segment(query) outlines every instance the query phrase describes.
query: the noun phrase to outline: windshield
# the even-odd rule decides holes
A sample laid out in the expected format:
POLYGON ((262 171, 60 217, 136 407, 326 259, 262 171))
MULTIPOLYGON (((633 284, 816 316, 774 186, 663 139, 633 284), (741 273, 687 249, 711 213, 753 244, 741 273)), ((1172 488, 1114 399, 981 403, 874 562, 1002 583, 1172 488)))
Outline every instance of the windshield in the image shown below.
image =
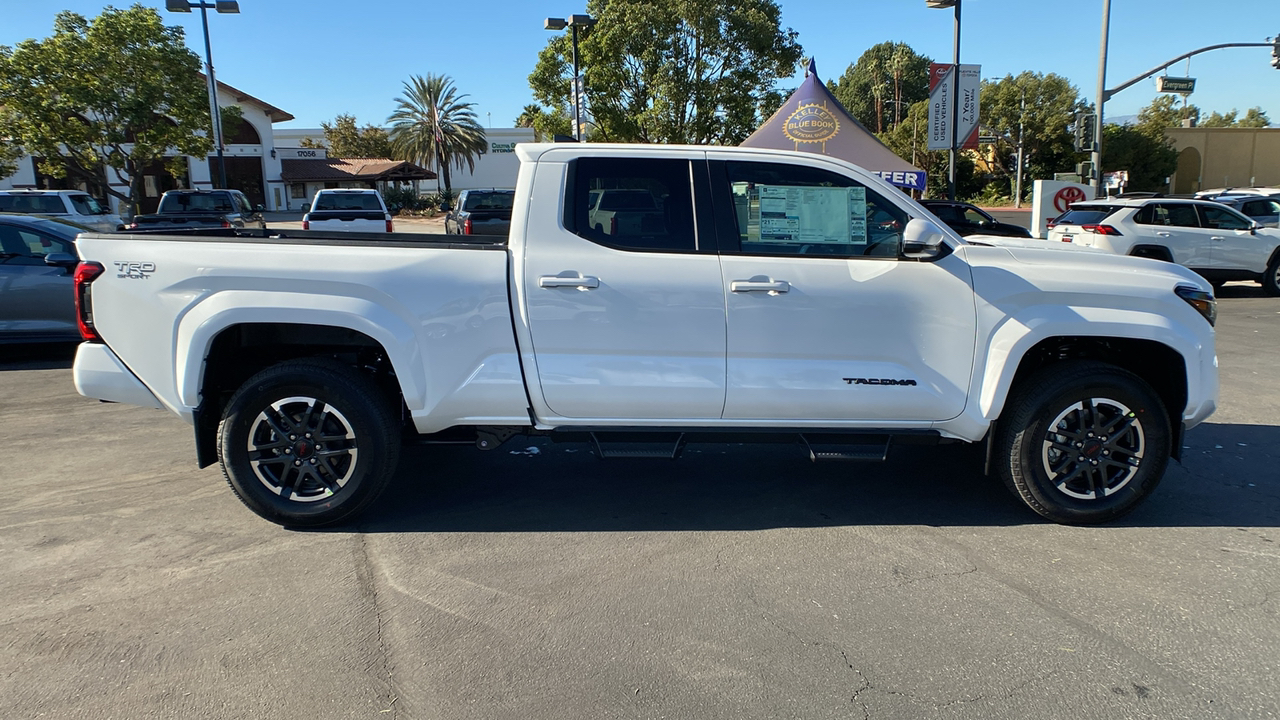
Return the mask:
POLYGON ((513 207, 514 193, 502 192, 468 193, 463 210, 467 211, 484 210, 509 210, 513 207))
POLYGON ((321 193, 317 199, 313 211, 349 210, 382 211, 378 196, 372 193, 321 193))
POLYGON ((1115 206, 1078 206, 1069 210, 1056 220, 1056 225, 1068 224, 1075 225, 1098 224, 1120 208, 1115 206))
POLYGON ((70 195, 69 198, 76 212, 82 215, 101 215, 108 214, 109 211, 102 206, 93 196, 87 195, 70 195))
POLYGON ((226 213, 235 211, 226 193, 210 193, 206 194, 186 193, 179 194, 167 193, 162 198, 158 210, 159 214, 214 212, 226 213))
POLYGON ((27 214, 65 214, 66 210, 61 198, 56 195, 24 195, 0 195, 0 211, 27 214))

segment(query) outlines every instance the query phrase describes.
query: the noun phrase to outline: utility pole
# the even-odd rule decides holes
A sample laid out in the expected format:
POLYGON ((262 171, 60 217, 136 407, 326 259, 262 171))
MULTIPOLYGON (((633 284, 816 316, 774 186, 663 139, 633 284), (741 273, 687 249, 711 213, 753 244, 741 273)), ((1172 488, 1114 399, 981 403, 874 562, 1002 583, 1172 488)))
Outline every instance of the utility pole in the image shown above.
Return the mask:
POLYGON ((1093 189, 1095 199, 1102 196, 1101 169, 1104 114, 1103 107, 1107 97, 1105 86, 1107 57, 1109 37, 1109 20, 1111 0, 1103 0, 1103 14, 1101 30, 1100 50, 1097 89, 1095 109, 1093 145, 1091 155, 1091 171, 1090 184, 1093 189))
POLYGON ((1021 201, 1023 182, 1024 152, 1024 125, 1026 105, 1025 92, 1025 88, 1022 88, 1017 154, 1016 169, 1015 194, 1015 208, 1021 208, 1021 201))
POLYGON ((960 140, 958 124, 959 120, 960 86, 961 1, 957 0, 954 7, 953 72, 951 134, 951 145, 949 158, 948 199, 954 202, 957 198, 957 157, 960 140))

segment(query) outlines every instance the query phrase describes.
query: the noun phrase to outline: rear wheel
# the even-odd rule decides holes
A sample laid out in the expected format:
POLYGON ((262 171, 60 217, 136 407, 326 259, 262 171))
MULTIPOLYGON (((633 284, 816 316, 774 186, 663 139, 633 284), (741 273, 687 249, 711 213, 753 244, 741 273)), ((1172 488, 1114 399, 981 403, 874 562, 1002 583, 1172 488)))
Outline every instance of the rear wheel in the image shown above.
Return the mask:
POLYGON ((1125 370, 1101 362, 1077 361, 1043 368, 1019 383, 997 426, 995 468, 1010 490, 1041 516, 1060 523, 1089 524, 1110 521, 1131 511, 1154 490, 1163 476, 1170 452, 1170 420, 1161 400, 1145 382, 1125 370))
POLYGON ((1270 296, 1280 296, 1280 252, 1277 252, 1271 261, 1261 280, 1261 284, 1265 293, 1270 296))
POLYGON ((399 439, 390 405, 370 379, 338 363, 321 360, 285 362, 262 371, 245 383, 229 401, 219 428, 219 450, 224 475, 237 496, 255 513, 275 523, 294 526, 318 526, 343 521, 368 505, 382 492, 394 471, 398 457, 399 439))

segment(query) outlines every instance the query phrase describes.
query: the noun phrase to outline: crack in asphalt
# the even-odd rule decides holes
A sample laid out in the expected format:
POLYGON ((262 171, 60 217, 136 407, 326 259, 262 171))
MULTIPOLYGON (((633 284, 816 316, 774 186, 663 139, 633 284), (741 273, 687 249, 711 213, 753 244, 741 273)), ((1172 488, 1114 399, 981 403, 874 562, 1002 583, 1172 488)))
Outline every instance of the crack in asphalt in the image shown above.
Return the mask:
POLYGON ((398 717, 397 696, 393 671, 394 667, 384 635, 385 620, 379 597, 366 535, 359 533, 356 537, 359 554, 356 570, 357 580, 361 593, 367 599, 375 618, 375 641, 381 673, 385 675, 387 688, 387 706, 379 713, 388 713, 392 719, 398 717))

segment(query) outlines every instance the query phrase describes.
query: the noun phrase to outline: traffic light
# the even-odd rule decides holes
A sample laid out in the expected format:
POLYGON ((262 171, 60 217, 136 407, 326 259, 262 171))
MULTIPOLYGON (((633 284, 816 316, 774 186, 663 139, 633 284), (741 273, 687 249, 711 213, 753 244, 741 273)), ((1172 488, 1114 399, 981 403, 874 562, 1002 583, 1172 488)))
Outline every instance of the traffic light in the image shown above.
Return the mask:
POLYGON ((1271 63, 1273 68, 1280 69, 1280 35, 1277 35, 1273 41, 1272 59, 1271 63))
POLYGON ((1095 138, 1095 127, 1096 117, 1093 113, 1076 113, 1074 128, 1074 149, 1078 152, 1091 152, 1094 146, 1095 138))

